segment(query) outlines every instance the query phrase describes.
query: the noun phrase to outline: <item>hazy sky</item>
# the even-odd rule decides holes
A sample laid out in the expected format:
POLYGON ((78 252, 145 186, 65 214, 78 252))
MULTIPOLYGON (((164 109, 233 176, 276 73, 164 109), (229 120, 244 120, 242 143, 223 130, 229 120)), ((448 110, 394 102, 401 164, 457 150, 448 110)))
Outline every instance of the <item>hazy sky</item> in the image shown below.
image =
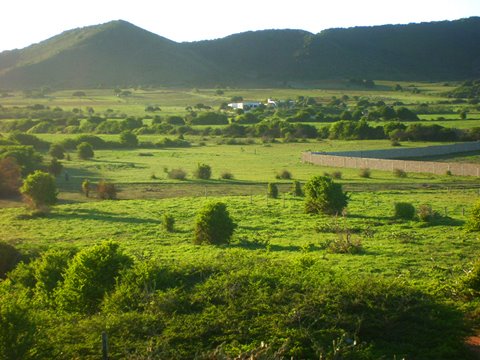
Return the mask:
POLYGON ((251 30, 292 28, 305 30, 315 33, 327 28, 406 23, 457 19, 472 16, 480 16, 480 0, 305 0, 286 1, 276 0, 245 0, 239 1, 217 0, 80 0, 0 0, 0 51, 24 47, 43 40, 69 29, 103 23, 113 20, 122 19, 155 33, 175 41, 190 41, 217 38, 240 32, 251 30))

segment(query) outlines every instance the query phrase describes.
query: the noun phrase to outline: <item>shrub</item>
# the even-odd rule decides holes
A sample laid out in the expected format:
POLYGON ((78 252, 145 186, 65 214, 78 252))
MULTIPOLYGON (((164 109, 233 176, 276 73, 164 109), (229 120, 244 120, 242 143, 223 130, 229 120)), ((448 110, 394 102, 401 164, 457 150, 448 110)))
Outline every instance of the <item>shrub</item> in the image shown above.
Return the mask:
POLYGON ((4 242, 0 242, 0 279, 4 279, 7 273, 8 272, 14 269, 16 265, 20 262, 21 258, 21 253, 13 246, 4 242))
POLYGON ((112 183, 107 182, 103 180, 102 180, 98 183, 97 188, 97 194, 98 198, 105 200, 112 200, 116 199, 117 193, 116 186, 112 183))
POLYGON ((371 176, 371 170, 368 168, 362 168, 361 170, 360 168, 359 176, 363 178, 370 178, 371 176))
POLYGON ((197 168, 194 173, 194 176, 198 179, 202 179, 207 180, 211 178, 211 168, 209 165, 205 164, 198 164, 197 168))
POLYGON ((294 196, 298 196, 300 197, 304 195, 303 192, 302 187, 300 181, 296 180, 294 180, 292 184, 292 195, 294 196))
POLYGON ((278 195, 279 193, 277 185, 274 183, 268 183, 267 193, 270 198, 278 198, 278 195))
POLYGON ((394 204, 394 217, 398 219, 411 220, 414 218, 415 214, 415 207, 410 203, 403 202, 399 202, 394 204))
POLYGON ((162 224, 164 229, 169 232, 173 232, 174 230, 175 219, 172 214, 165 213, 162 218, 162 224))
POLYGON ((183 169, 177 168, 179 169, 173 169, 169 171, 168 170, 167 177, 170 179, 184 180, 186 178, 187 174, 183 169))
POLYGON ((21 169, 14 158, 5 158, 0 160, 0 196, 8 196, 18 194, 19 187, 21 186, 21 169))
POLYGON ((480 262, 478 259, 474 264, 472 268, 467 274, 463 282, 466 287, 477 292, 480 292, 480 262))
POLYGON ((334 171, 333 173, 332 171, 331 177, 334 179, 341 179, 342 177, 342 172, 340 171, 334 171))
POLYGON ((452 176, 452 174, 451 170, 447 170, 446 173, 447 176, 452 176))
POLYGON ((337 234, 337 238, 333 240, 328 243, 327 250, 333 253, 348 254, 358 254, 363 252, 362 242, 360 238, 354 238, 351 233, 347 231, 348 232, 338 231, 337 234))
POLYGON ((471 214, 465 225, 466 229, 469 231, 479 231, 480 229, 480 201, 477 201, 473 206, 471 210, 471 214))
POLYGON ((67 311, 88 313, 92 313, 98 310, 99 305, 107 293, 113 290, 118 277, 123 269, 130 267, 133 263, 132 259, 121 251, 118 244, 110 241, 101 244, 88 247, 76 254, 64 274, 64 285, 58 290, 57 300, 59 307, 67 311))
POLYGON ((229 243, 231 237, 236 227, 236 225, 231 218, 225 204, 220 202, 209 202, 198 212, 195 227, 195 243, 200 244, 204 243, 211 244, 220 244, 229 243))
POLYGON ((60 163, 56 157, 53 157, 50 162, 47 168, 48 172, 54 176, 56 177, 60 175, 63 169, 63 165, 60 163))
POLYGON ((94 157, 94 153, 92 145, 86 142, 81 142, 77 147, 77 153, 80 159, 84 159, 83 160, 92 158, 94 157))
POLYGON ((284 169, 276 175, 276 178, 279 179, 283 179, 288 180, 292 179, 292 175, 291 172, 285 169, 284 169))
POLYGON ((50 145, 49 154, 52 157, 59 159, 63 159, 65 156, 65 150, 62 144, 55 143, 50 145))
POLYGON ((417 215, 420 221, 427 222, 434 220, 434 219, 437 215, 437 213, 433 210, 431 206, 427 204, 423 204, 418 207, 417 211, 417 215))
POLYGON ((407 173, 404 170, 396 168, 396 169, 393 170, 393 174, 394 176, 399 178, 403 178, 407 177, 407 173))
POLYGON ((58 193, 54 177, 47 173, 37 170, 26 178, 23 185, 20 190, 27 200, 29 202, 37 209, 50 206, 55 204, 57 200, 57 195, 58 193))
POLYGON ((339 214, 347 206, 349 197, 345 192, 343 192, 341 184, 334 183, 331 178, 322 176, 315 176, 306 183, 304 188, 305 194, 305 209, 307 213, 339 214))
POLYGON ((82 191, 88 199, 91 188, 91 185, 89 180, 87 179, 85 179, 82 183, 81 185, 82 191))
POLYGON ((234 175, 230 172, 226 171, 221 173, 221 179, 230 180, 234 179, 234 175))
POLYGON ((137 136, 130 131, 125 131, 120 134, 120 142, 121 146, 130 148, 134 148, 138 146, 138 141, 139 143, 137 136))

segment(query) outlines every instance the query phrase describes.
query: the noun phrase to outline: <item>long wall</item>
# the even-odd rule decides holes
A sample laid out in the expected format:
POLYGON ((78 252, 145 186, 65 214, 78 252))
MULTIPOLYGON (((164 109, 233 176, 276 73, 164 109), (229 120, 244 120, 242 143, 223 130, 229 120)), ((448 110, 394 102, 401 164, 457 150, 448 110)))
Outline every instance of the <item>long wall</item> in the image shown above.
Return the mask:
POLYGON ((431 173, 441 175, 445 175, 448 170, 452 175, 467 176, 480 176, 480 165, 464 163, 450 163, 422 161, 400 160, 346 156, 341 156, 308 152, 303 152, 301 161, 323 166, 349 168, 366 168, 380 170, 392 171, 395 169, 400 169, 407 172, 424 173, 431 173))
POLYGON ((380 150, 353 151, 341 152, 328 152, 327 155, 331 155, 349 157, 374 158, 379 159, 390 159, 407 158, 424 157, 457 153, 476 151, 480 150, 480 141, 472 142, 459 143, 448 145, 433 146, 414 148, 400 148, 380 150))

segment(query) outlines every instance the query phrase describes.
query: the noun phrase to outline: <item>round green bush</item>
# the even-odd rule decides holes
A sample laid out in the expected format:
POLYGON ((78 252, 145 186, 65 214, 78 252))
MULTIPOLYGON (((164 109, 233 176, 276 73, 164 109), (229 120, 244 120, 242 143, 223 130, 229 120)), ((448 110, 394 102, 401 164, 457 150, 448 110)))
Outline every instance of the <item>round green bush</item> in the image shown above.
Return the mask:
POLYGON ((204 243, 211 244, 222 244, 229 243, 231 237, 236 227, 236 225, 231 218, 225 204, 221 202, 212 202, 207 204, 198 212, 195 227, 195 243, 200 244, 204 243))
POLYGON ((36 209, 46 206, 54 205, 57 200, 57 195, 58 193, 54 177, 47 173, 37 170, 26 178, 23 185, 20 189, 21 192, 29 202, 31 202, 36 209))
POLYGON ((394 217, 398 219, 411 220, 414 218, 415 214, 415 207, 410 203, 403 202, 399 202, 394 204, 394 217))
POLYGON ((85 159, 89 159, 94 157, 94 153, 92 145, 86 142, 81 142, 77 147, 77 151, 79 158, 85 160, 85 159))
POLYGON ((346 192, 342 191, 342 185, 334 182, 330 177, 322 176, 315 176, 306 183, 304 188, 305 196, 305 209, 307 213, 319 213, 335 215, 341 213, 343 209, 347 206, 349 198, 346 192))
POLYGON ((198 164, 198 166, 194 173, 194 176, 199 179, 202 179, 207 180, 211 178, 211 172, 212 174, 211 168, 209 165, 205 164, 198 164))
POLYGON ((477 201, 473 206, 471 210, 471 214, 465 225, 466 229, 470 231, 480 231, 480 201, 477 201))

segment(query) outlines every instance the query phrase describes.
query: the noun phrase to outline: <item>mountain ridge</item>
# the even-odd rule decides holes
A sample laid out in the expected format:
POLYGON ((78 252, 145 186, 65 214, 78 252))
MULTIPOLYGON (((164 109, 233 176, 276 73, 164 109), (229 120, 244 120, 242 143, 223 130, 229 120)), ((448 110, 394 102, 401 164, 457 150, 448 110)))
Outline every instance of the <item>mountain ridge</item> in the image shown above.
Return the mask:
POLYGON ((48 86, 57 88, 106 87, 134 85, 185 86, 283 86, 291 82, 306 82, 339 78, 362 78, 392 80, 460 80, 480 76, 480 17, 472 17, 459 20, 409 24, 327 29, 315 34, 303 30, 293 29, 247 31, 218 39, 178 43, 143 29, 124 20, 117 20, 102 24, 68 30, 46 40, 22 49, 0 52, 0 88, 22 89, 48 86))

